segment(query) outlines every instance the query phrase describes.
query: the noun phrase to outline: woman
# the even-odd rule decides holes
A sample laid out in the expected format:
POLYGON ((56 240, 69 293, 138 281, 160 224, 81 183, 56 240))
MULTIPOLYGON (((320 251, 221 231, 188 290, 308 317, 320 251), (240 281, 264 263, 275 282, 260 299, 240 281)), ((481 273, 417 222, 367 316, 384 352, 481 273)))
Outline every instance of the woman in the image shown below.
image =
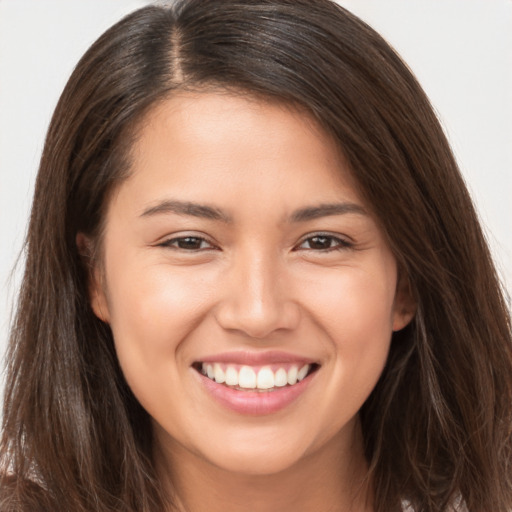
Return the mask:
POLYGON ((66 86, 51 123, 39 171, 27 243, 27 266, 10 347, 1 454, 3 473, 1 510, 137 511, 270 510, 436 511, 457 510, 505 512, 511 505, 512 348, 509 317, 480 227, 445 137, 422 90, 400 59, 372 29, 328 0, 246 2, 185 0, 170 7, 148 7, 133 13, 106 32, 83 57, 66 86))

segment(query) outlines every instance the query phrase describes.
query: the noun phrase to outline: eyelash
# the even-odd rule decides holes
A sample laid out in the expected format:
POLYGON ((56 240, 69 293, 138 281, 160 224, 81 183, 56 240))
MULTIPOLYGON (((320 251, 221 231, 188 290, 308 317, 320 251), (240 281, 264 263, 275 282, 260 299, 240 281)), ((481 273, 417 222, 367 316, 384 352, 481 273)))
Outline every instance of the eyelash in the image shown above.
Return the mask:
POLYGON ((316 233, 303 239, 294 250, 299 250, 304 243, 310 242, 315 239, 320 239, 329 242, 330 247, 324 248, 314 249, 310 248, 306 250, 311 250, 315 252, 323 252, 323 253, 335 251, 340 251, 353 248, 354 244, 346 239, 327 233, 316 233), (334 241, 335 245, 331 246, 334 241))
POLYGON ((166 240, 159 244, 158 246, 172 249, 176 250, 180 250, 188 252, 198 252, 207 250, 216 249, 216 247, 204 237, 196 236, 182 236, 166 240), (179 244, 184 242, 188 240, 197 242, 201 245, 204 243, 208 245, 208 247, 190 248, 180 247, 179 244))
MULTIPOLYGON (((162 242, 157 246, 188 252, 199 252, 218 248, 204 237, 196 236, 183 236, 169 239, 162 242), (180 244, 187 243, 187 240, 196 247, 180 247, 180 244), (201 247, 204 243, 208 247, 201 247)), ((292 250, 296 251, 301 250, 302 246, 308 242, 310 243, 314 240, 321 241, 330 243, 328 247, 320 248, 315 249, 311 247, 302 249, 323 253, 335 251, 339 251, 353 248, 354 244, 348 240, 326 233, 317 233, 302 239, 300 243, 292 250)))

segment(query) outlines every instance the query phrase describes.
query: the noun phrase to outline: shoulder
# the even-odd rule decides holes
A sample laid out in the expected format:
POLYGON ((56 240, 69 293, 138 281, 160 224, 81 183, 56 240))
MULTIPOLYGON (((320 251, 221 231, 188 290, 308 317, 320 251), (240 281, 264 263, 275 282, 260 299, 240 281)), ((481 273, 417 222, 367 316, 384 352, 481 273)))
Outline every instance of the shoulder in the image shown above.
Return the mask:
POLYGON ((0 512, 54 512, 55 508, 50 496, 42 486, 31 480, 18 478, 10 475, 2 475, 0 478, 0 512))

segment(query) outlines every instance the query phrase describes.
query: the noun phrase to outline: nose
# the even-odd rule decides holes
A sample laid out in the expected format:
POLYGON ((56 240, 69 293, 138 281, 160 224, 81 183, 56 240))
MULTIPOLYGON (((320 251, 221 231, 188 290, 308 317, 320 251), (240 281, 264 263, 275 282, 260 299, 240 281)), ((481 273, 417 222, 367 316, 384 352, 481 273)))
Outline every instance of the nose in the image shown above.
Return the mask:
POLYGON ((223 288, 222 299, 217 306, 216 318, 221 327, 227 330, 240 332, 251 338, 262 339, 267 337, 276 331, 285 330, 292 330, 296 328, 300 319, 300 308, 297 302, 293 300, 292 288, 287 280, 285 271, 275 258, 267 256, 253 254, 246 257, 240 255, 230 268, 228 277, 223 288))

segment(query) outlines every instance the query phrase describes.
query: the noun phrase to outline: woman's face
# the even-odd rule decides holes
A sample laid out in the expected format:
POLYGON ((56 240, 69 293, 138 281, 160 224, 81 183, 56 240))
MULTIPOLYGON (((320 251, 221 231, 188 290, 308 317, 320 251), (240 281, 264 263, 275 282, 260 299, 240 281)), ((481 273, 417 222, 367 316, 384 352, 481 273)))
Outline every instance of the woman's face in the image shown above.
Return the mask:
POLYGON ((397 285, 397 264, 376 221, 360 198, 343 159, 332 142, 307 115, 281 105, 223 93, 181 93, 161 104, 146 118, 134 147, 132 175, 114 192, 107 213, 101 268, 96 273, 90 290, 94 312, 111 326, 120 365, 134 394, 153 419, 158 446, 170 460, 182 457, 198 458, 230 471, 258 474, 281 471, 328 448, 352 450, 358 411, 378 380, 387 357, 392 331, 402 328, 411 318, 407 298, 397 285))

